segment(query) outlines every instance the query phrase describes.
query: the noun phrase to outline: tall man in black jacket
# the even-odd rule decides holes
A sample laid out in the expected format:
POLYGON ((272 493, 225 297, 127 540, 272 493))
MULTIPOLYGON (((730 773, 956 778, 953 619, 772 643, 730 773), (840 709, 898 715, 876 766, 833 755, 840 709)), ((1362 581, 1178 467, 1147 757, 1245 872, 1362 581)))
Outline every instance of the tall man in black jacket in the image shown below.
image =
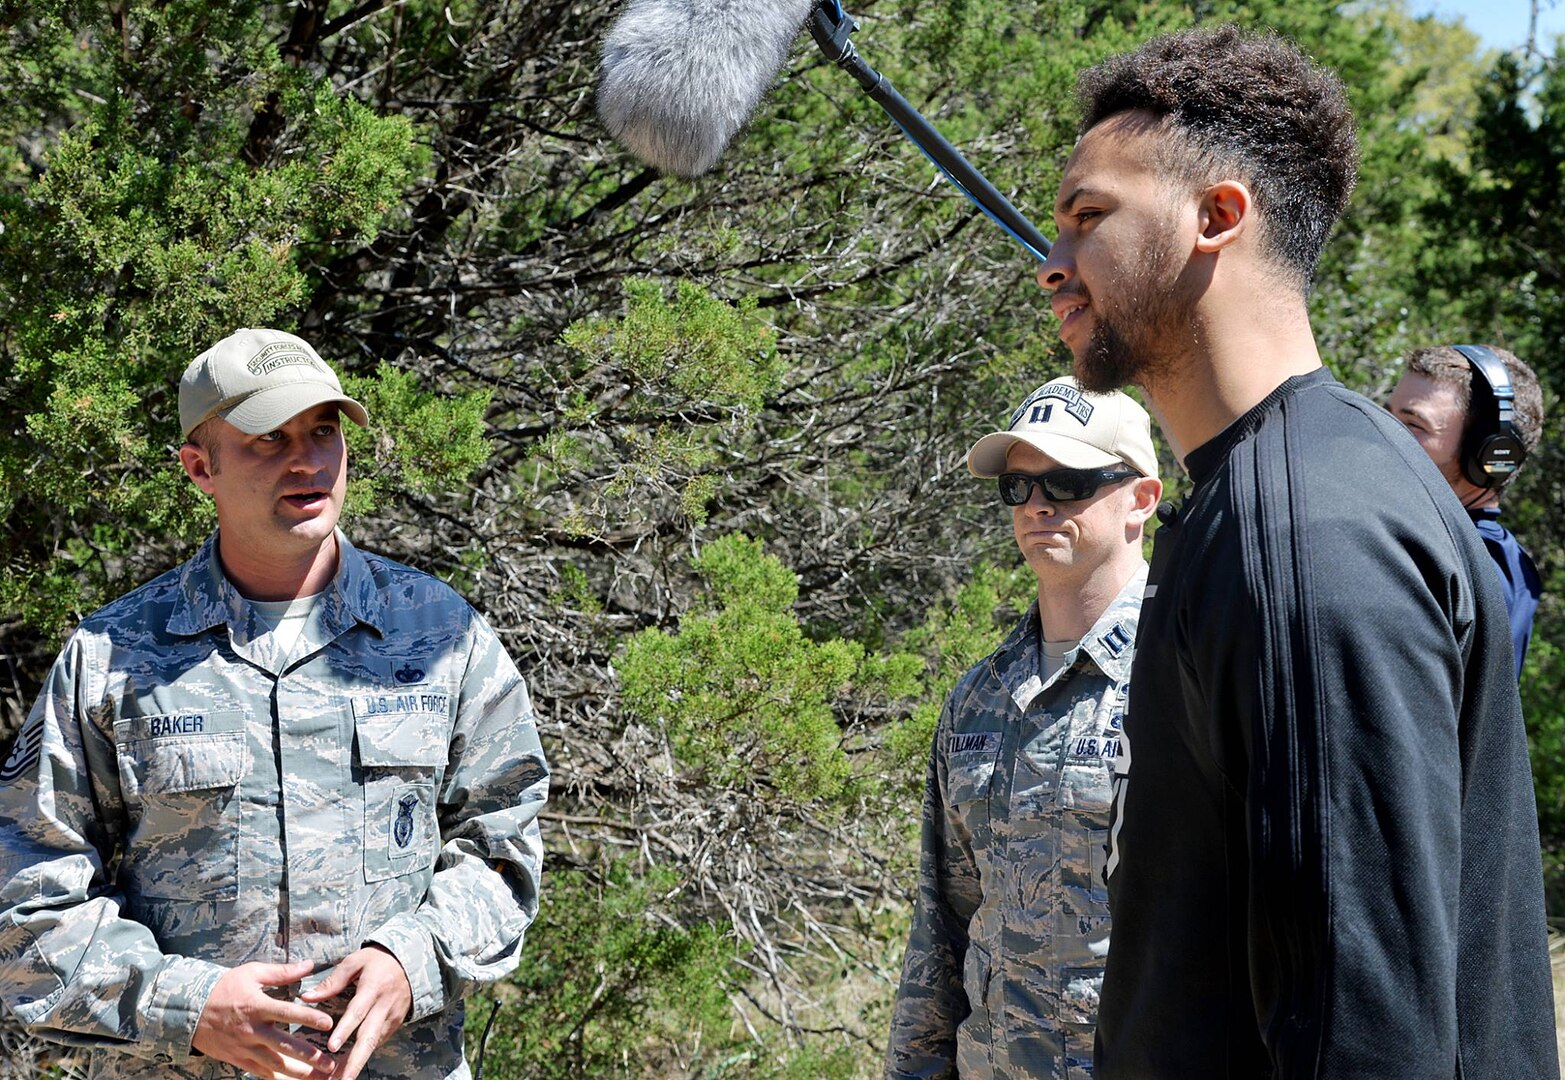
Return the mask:
POLYGON ((1068 163, 1054 211, 1060 239, 1039 274, 1087 389, 1140 385, 1195 486, 1158 532, 1132 672, 1109 882, 1114 931, 1100 1006, 1097 1057, 1099 1078, 1327 1078, 1516 1080, 1558 1076, 1535 806, 1503 600, 1477 534, 1429 458, 1389 414, 1338 384, 1320 363, 1304 297, 1327 233, 1347 202, 1357 171, 1352 120, 1340 82, 1281 40, 1221 27, 1165 36, 1082 74, 1083 135, 1068 163))

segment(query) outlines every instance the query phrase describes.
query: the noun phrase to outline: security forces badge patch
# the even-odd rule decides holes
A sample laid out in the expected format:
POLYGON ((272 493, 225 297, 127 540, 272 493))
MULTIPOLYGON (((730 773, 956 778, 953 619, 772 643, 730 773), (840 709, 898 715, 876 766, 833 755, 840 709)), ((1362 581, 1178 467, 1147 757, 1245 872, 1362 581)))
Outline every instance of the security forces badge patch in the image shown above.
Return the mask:
POLYGON ((404 796, 397 802, 397 812, 393 827, 393 838, 397 846, 403 849, 407 848, 412 839, 414 831, 413 812, 420 800, 417 792, 404 796))

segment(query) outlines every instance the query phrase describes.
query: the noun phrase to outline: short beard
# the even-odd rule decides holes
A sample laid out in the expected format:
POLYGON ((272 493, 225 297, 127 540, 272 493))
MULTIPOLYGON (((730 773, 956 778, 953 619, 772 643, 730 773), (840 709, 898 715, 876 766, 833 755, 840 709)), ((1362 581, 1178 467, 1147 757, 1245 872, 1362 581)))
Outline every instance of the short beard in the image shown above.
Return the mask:
POLYGON ((1113 287, 1113 294, 1123 298, 1119 314, 1098 309, 1095 325, 1082 356, 1075 361, 1075 374, 1083 390, 1092 393, 1106 393, 1128 385, 1145 386, 1173 368, 1178 342, 1187 339, 1193 327, 1194 303, 1181 289, 1172 244, 1167 241, 1148 251, 1137 272, 1123 274, 1113 287))
POLYGON ((1089 393, 1108 393, 1144 380, 1150 361, 1146 351, 1139 349, 1113 325, 1100 321, 1090 336, 1085 354, 1075 363, 1075 374, 1082 389, 1089 393))

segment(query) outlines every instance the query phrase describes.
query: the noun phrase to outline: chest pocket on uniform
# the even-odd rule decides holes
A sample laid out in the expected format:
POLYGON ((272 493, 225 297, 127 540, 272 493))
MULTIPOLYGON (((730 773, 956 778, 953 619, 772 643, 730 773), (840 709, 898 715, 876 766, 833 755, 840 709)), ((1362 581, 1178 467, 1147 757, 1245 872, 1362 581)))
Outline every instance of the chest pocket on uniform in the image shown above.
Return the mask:
POLYGON ((947 790, 949 801, 956 805, 987 800, 997 760, 997 752, 967 751, 948 755, 947 761, 947 790))
POLYGON ((357 763, 362 771, 364 802, 363 838, 365 880, 371 882, 429 869, 439 842, 435 804, 437 787, 449 755, 449 697, 443 689, 420 686, 354 700, 357 763))
POLYGON ((940 749, 946 762, 947 782, 947 797, 951 803, 963 803, 987 798, 1003 736, 1000 731, 952 731, 936 737, 944 740, 940 749))
POLYGON ((989 799, 997 762, 1000 740, 1000 733, 980 733, 976 735, 952 735, 947 737, 945 796, 951 811, 978 844, 987 843, 989 823, 989 799))
POLYGON ((241 806, 238 787, 247 770, 243 712, 196 712, 121 718, 113 726, 121 791, 130 825, 125 841, 121 877, 132 894, 155 899, 190 900, 228 900, 238 896, 238 840, 241 806))

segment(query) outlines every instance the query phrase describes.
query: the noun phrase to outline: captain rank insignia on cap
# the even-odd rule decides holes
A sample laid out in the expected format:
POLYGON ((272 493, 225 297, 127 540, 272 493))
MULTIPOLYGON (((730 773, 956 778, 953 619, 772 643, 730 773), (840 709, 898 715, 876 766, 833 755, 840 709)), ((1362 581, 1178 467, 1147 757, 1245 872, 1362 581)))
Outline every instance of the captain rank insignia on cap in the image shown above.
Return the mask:
POLYGON ((1094 407, 1078 388, 1050 382, 1039 388, 1013 413, 1007 427, 1013 429, 1026 413, 1029 424, 1048 423, 1055 405, 1049 399, 1057 399, 1064 402, 1064 411, 1085 426, 1090 422, 1094 407))

